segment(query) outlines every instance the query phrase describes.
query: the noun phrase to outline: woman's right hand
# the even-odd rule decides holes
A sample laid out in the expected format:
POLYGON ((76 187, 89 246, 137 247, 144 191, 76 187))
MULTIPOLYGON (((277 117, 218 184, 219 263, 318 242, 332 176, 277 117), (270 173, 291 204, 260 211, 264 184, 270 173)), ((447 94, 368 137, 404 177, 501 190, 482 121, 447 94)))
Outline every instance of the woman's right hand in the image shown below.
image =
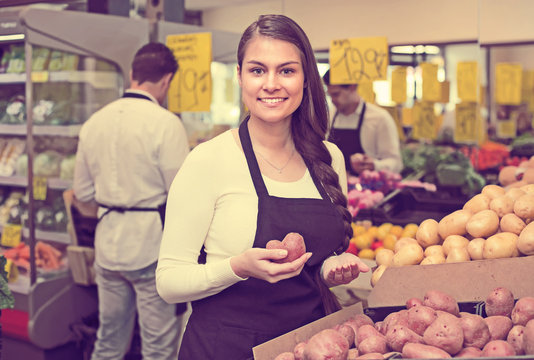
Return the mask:
POLYGON ((277 263, 273 261, 284 259, 287 255, 287 250, 277 249, 251 248, 238 255, 231 258, 230 263, 233 270, 236 275, 242 278, 252 277, 264 280, 273 283, 299 275, 308 259, 311 257, 312 253, 306 253, 294 261, 285 263, 277 263))

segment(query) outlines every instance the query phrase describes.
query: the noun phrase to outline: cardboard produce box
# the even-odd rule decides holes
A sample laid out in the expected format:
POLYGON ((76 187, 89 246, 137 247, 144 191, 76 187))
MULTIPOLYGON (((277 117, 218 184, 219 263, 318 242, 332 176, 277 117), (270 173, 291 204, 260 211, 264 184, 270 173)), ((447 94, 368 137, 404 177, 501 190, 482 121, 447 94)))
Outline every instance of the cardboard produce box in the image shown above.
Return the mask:
POLYGON ((266 342, 253 348, 254 360, 272 360, 281 353, 288 351, 292 352, 295 345, 310 338, 315 334, 321 330, 334 327, 335 325, 340 324, 347 320, 354 315, 363 313, 363 307, 361 303, 357 303, 334 313, 324 317, 304 326, 266 342))

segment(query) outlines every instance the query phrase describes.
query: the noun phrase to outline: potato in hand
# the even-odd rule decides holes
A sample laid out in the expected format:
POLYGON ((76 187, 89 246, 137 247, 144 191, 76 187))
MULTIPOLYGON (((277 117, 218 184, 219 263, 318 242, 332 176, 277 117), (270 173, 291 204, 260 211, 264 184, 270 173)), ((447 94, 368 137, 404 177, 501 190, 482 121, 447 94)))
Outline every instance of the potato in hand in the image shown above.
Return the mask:
POLYGON ((281 263, 291 262, 297 259, 301 256, 306 253, 306 248, 304 240, 302 236, 297 233, 291 232, 286 235, 282 241, 276 240, 270 240, 266 245, 266 249, 282 249, 287 250, 288 253, 286 258, 279 260, 277 260, 274 262, 281 263))

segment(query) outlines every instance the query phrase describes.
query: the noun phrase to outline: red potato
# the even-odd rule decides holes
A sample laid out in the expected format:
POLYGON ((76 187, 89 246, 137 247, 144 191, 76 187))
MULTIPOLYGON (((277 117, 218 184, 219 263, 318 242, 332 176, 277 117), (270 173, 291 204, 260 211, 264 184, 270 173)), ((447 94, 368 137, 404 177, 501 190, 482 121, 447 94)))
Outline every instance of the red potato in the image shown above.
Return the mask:
POLYGON ((474 347, 480 349, 482 349, 488 341, 490 341, 491 333, 490 335, 490 330, 487 324, 481 316, 462 312, 460 319, 464 337, 463 347, 474 347))
POLYGON ((511 344, 503 340, 492 340, 485 345, 482 351, 482 357, 503 357, 514 356, 516 355, 514 349, 511 344))
POLYGON ((525 326, 520 325, 516 325, 512 327, 507 336, 506 341, 511 344, 515 351, 516 355, 522 355, 525 353, 524 344, 524 338, 523 340, 524 334, 525 326))
POLYGON ((409 359, 438 359, 451 358, 451 355, 441 349, 434 346, 416 343, 407 343, 402 350, 402 357, 409 359))
POLYGON ((510 317, 515 304, 514 297, 512 293, 509 289, 502 287, 498 287, 493 290, 487 297, 485 301, 485 309, 487 316, 500 315, 510 317))
POLYGON ((490 336, 490 340, 506 340, 508 333, 513 327, 512 320, 508 317, 500 315, 494 315, 496 316, 491 316, 484 318, 484 320, 489 328, 490 336))
POLYGON ((386 337, 387 345, 391 350, 401 352, 403 347, 407 343, 423 343, 423 339, 422 336, 416 333, 407 327, 400 325, 396 325, 387 332, 386 337))
POLYGON ((291 352, 285 352, 280 354, 273 360, 295 360, 294 354, 291 352))
POLYGON ((526 325, 529 320, 534 319, 534 297, 521 297, 516 303, 512 311, 511 318, 514 325, 526 325))
POLYGON ((293 350, 293 353, 295 357, 295 360, 304 360, 304 349, 307 343, 306 341, 302 341, 304 342, 300 342, 296 345, 295 346, 293 350))
POLYGON ((379 332, 373 325, 366 324, 359 327, 357 332, 356 335, 356 347, 359 348, 361 342, 367 338, 373 336, 385 336, 379 332))
POLYGON ((293 261, 297 259, 301 256, 306 253, 306 248, 305 243, 303 238, 300 234, 296 233, 288 233, 282 241, 276 240, 270 240, 266 245, 266 249, 285 249, 288 253, 286 258, 280 260, 274 261, 280 263, 284 263, 293 261))
POLYGON ((343 324, 339 325, 337 325, 333 328, 336 330, 342 335, 344 336, 349 344, 349 347, 351 347, 355 344, 355 340, 356 334, 354 330, 351 326, 343 324))
POLYGON ((388 314, 384 320, 383 323, 384 323, 382 328, 381 332, 384 336, 390 328, 398 324, 408 326, 408 310, 404 309, 402 309, 402 310, 388 314))
POLYGON ((381 334, 385 335, 385 326, 384 321, 379 321, 375 323, 375 329, 377 329, 381 334))
POLYGON ((305 360, 322 360, 326 359, 337 360, 344 360, 347 358, 349 347, 347 340, 337 331, 333 329, 324 329, 311 337, 305 347, 303 354, 305 360))
POLYGON ((525 354, 526 355, 534 355, 534 320, 530 320, 525 326, 525 327, 523 335, 523 346, 525 354))
POLYGON ((459 353, 455 355, 455 358, 478 358, 482 356, 482 350, 478 348, 474 347, 464 347, 459 353))
POLYGON ((406 307, 408 310, 413 307, 423 305, 423 301, 420 299, 416 297, 412 297, 406 301, 406 307))
POLYGON ((368 316, 364 314, 357 314, 346 320, 343 324, 352 327, 355 333, 356 334, 359 327, 366 324, 369 325, 374 325, 374 323, 372 319, 368 316))
POLYGON ((436 311, 428 306, 421 305, 408 309, 408 327, 417 334, 422 336, 424 332, 428 327, 437 317, 436 311))
POLYGON ((423 339, 425 343, 439 348, 447 352, 448 354, 453 355, 457 353, 462 349, 464 340, 460 317, 459 318, 449 313, 442 312, 430 326, 425 331, 423 335, 423 339))
POLYGON ((459 307, 457 301, 451 296, 441 291, 437 290, 430 290, 425 293, 423 301, 423 305, 428 306, 436 310, 440 310, 448 312, 456 316, 459 316, 459 307))
POLYGON ((357 349, 355 348, 350 348, 348 352, 347 359, 348 360, 354 360, 358 359, 359 355, 359 353, 357 349))
POLYGON ((370 336, 361 341, 358 345, 358 350, 361 355, 372 353, 377 353, 384 354, 388 352, 387 342, 385 337, 382 334, 374 336, 370 336))

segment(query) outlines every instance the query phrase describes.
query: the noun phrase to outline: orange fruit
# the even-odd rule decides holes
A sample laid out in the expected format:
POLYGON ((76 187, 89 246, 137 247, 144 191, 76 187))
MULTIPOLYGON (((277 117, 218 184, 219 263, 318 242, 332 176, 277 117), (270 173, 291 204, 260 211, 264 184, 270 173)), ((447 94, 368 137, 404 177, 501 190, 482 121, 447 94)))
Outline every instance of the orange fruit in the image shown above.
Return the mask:
POLYGON ((381 225, 380 225, 377 230, 377 234, 376 236, 378 240, 383 240, 384 238, 389 232, 393 224, 389 223, 385 223, 381 225))
POLYGON ((394 225, 390 228, 389 233, 394 235, 398 238, 400 238, 404 229, 403 228, 402 226, 398 225, 394 225))
POLYGON ((415 235, 418 229, 418 225, 416 224, 410 223, 405 226, 403 230, 401 238, 402 237, 410 237, 415 238, 415 235))
POLYGON ((354 223, 351 224, 353 231, 353 236, 355 236, 363 234, 368 230, 362 225, 358 225, 354 223))
POLYGON ((394 250, 396 241, 397 241, 397 236, 396 236, 392 234, 387 234, 383 241, 383 247, 390 250, 394 250))
POLYGON ((375 251, 374 251, 371 249, 363 249, 359 251, 358 256, 359 257, 361 258, 374 260, 375 256, 375 251))
POLYGON ((377 236, 378 232, 378 227, 376 226, 372 226, 370 227, 369 227, 366 233, 367 234, 368 234, 372 237, 373 241, 377 236))
POLYGON ((359 235, 355 237, 354 238, 354 243, 359 250, 365 249, 369 249, 373 242, 373 238, 366 233, 365 234, 359 235))

